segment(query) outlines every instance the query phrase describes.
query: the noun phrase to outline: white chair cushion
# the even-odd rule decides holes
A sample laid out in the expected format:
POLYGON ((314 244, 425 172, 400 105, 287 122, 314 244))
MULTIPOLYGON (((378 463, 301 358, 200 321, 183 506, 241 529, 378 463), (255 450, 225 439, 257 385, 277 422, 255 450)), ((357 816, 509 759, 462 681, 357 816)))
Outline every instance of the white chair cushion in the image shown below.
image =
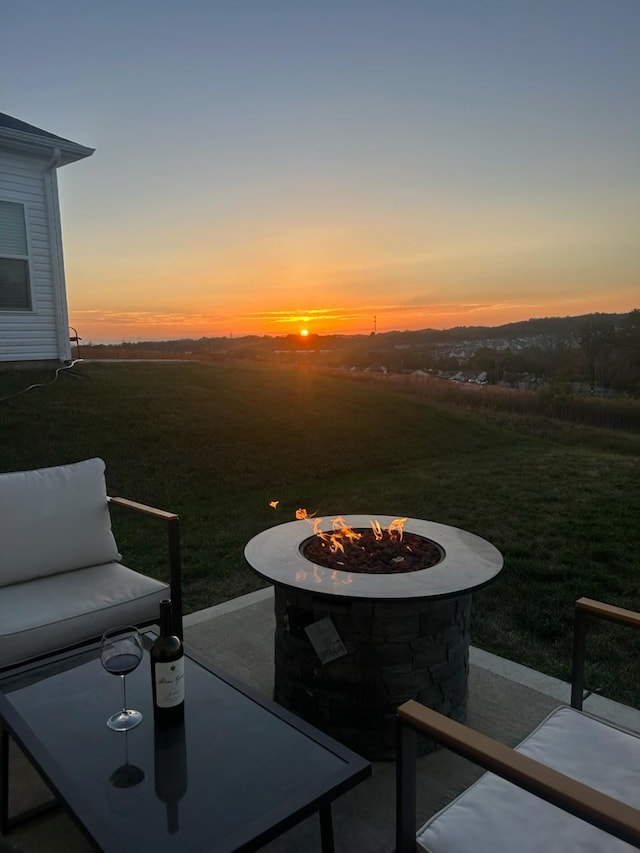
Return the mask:
POLYGON ((21 472, 0 474, 0 540, 2 551, 0 562, 0 586, 22 582, 39 577, 119 560, 120 556, 112 533, 104 475, 105 463, 96 458, 72 464, 21 472))
MULTIPOLYGON (((417 848, 432 853, 535 853, 569 853, 574 850, 583 853, 631 853, 635 848, 601 831, 490 773, 486 773, 478 781, 426 823, 417 834, 417 848)), ((515 749, 521 753, 635 807, 640 807, 640 738, 567 706, 556 710, 515 749)))
POLYGON ((168 585, 140 574, 118 563, 111 563, 36 579, 4 588, 0 593, 0 667, 7 666, 99 636, 107 629, 119 625, 158 621, 160 599, 170 597, 168 585))

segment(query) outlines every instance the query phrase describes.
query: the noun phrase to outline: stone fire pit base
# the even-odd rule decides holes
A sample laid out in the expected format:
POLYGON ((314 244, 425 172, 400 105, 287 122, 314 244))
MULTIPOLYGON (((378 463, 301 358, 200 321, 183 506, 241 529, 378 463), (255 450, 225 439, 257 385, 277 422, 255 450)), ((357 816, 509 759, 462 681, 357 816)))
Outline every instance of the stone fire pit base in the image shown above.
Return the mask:
MULTIPOLYGON (((414 699, 458 721, 465 720, 468 688, 471 593, 442 598, 417 598, 392 601, 376 601, 328 596, 276 585, 275 592, 276 640, 274 697, 276 701, 370 760, 395 759, 395 714, 397 706, 408 699, 414 699), (304 630, 308 625, 329 616, 347 649, 347 655, 322 665, 304 630)), ((423 737, 419 742, 419 755, 435 749, 434 743, 423 737)))

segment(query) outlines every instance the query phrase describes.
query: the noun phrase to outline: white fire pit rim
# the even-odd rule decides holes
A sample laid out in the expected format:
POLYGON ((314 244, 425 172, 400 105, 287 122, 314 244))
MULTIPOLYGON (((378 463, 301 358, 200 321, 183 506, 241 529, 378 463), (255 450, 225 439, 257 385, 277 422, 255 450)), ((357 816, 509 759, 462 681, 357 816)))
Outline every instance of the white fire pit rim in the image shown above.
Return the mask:
MULTIPOLYGON (((418 598, 440 598, 469 593, 490 583, 503 568, 503 558, 500 552, 488 541, 463 529, 422 519, 407 518, 403 530, 430 539, 439 546, 444 555, 440 562, 429 568, 405 573, 369 574, 337 570, 314 564, 302 555, 301 548, 313 533, 310 523, 304 520, 287 522, 265 529, 248 542, 244 552, 246 560, 256 573, 271 583, 320 594, 348 598, 387 600, 418 598)), ((343 516, 351 528, 369 528, 372 519, 377 519, 384 529, 398 516, 378 514, 356 514, 343 516)), ((331 532, 334 515, 323 517, 320 529, 324 532, 331 532)))

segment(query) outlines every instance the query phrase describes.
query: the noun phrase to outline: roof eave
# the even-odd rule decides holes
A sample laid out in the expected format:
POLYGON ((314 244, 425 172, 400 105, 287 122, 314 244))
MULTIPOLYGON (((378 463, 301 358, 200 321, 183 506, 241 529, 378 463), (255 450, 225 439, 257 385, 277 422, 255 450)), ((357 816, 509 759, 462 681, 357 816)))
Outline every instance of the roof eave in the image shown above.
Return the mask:
POLYGON ((66 140, 43 136, 7 128, 0 127, 0 147, 7 148, 34 156, 45 157, 50 157, 55 150, 59 150, 61 155, 57 167, 91 156, 95 150, 66 140))

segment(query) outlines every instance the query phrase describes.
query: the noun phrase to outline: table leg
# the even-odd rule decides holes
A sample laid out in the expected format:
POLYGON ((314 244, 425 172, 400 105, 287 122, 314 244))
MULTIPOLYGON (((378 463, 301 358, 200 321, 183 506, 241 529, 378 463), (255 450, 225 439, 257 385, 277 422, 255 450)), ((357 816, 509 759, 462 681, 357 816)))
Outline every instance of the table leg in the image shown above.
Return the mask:
POLYGON ((396 846, 396 853, 408 853, 416 850, 416 817, 417 791, 416 782, 417 760, 417 732, 397 718, 396 725, 396 846))
POLYGON ((319 810, 321 834, 322 853, 335 853, 332 818, 331 805, 330 803, 319 810))

